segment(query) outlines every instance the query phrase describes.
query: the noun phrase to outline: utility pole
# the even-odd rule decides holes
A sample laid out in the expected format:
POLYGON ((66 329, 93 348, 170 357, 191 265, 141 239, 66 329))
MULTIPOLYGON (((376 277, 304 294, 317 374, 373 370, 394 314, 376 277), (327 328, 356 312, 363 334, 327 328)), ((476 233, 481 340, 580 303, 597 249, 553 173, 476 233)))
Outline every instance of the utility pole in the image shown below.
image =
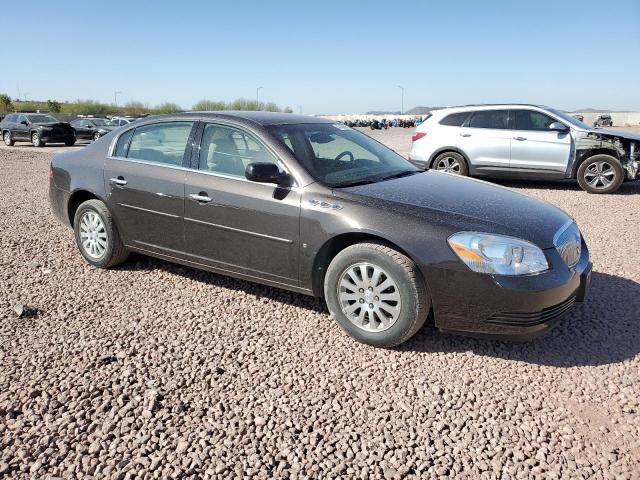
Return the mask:
POLYGON ((401 88, 401 108, 400 113, 402 116, 404 109, 404 87, 399 85, 397 86, 400 90, 401 88))
POLYGON ((117 107, 117 96, 123 92, 120 91, 115 91, 114 94, 114 106, 117 107))
POLYGON ((259 96, 260 90, 265 88, 262 86, 258 87, 257 86, 256 93, 256 109, 258 110, 260 109, 259 96))

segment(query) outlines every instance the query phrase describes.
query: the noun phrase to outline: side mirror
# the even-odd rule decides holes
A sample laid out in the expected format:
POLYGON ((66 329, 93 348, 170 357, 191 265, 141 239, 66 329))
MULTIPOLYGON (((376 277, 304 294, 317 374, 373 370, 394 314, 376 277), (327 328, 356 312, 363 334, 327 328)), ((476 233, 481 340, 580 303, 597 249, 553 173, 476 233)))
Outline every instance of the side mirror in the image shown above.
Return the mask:
POLYGON ((281 173, 279 168, 276 164, 261 162, 254 163, 251 163, 246 167, 245 176, 248 180, 261 183, 272 183, 283 186, 287 186, 290 185, 290 178, 288 174, 281 173))
POLYGON ((551 130, 561 132, 566 132, 568 131, 568 127, 564 124, 561 122, 554 122, 549 125, 549 130, 551 130))

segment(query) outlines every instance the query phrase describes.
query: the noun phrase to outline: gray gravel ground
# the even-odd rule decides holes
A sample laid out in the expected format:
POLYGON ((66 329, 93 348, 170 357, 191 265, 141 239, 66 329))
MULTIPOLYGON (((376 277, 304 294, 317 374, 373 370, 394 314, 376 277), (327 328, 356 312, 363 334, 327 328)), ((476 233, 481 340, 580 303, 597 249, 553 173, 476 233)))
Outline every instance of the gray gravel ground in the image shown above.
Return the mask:
MULTIPOLYGON (((625 185, 617 195, 590 196, 571 183, 510 183, 506 185, 558 204, 577 219, 590 246, 595 269, 591 298, 546 338, 518 344, 443 335, 428 327, 398 350, 380 350, 354 343, 329 317, 321 301, 140 256, 109 272, 88 267, 76 251, 71 231, 53 221, 47 202, 47 171, 52 150, 0 148, 0 476, 15 478, 331 478, 640 478, 640 260, 640 182, 625 185), (17 302, 31 307, 19 319, 13 309, 17 302)), ((409 129, 375 133, 396 148, 408 150, 409 129)))

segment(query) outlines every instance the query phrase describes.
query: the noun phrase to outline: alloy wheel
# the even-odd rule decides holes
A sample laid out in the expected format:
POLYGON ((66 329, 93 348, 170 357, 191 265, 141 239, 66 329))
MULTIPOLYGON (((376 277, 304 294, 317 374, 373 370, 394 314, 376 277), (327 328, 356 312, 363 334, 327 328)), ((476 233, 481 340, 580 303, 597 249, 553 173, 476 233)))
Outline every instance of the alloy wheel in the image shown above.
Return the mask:
POLYGON ((445 172, 447 173, 460 174, 461 170, 461 166, 458 160, 450 156, 446 156, 440 159, 439 159, 436 165, 436 170, 445 172))
POLYGON ((5 132, 4 137, 4 142, 7 146, 11 146, 11 139, 10 134, 9 132, 5 132))
POLYGON ((616 179, 616 172, 613 166, 609 163, 605 161, 598 161, 587 167, 584 173, 584 179, 593 189, 607 189, 616 179))
POLYGON ((92 211, 87 211, 81 216, 79 230, 80 241, 82 248, 87 255, 94 259, 98 259, 102 257, 107 249, 108 245, 108 238, 105 226, 102 220, 98 214, 92 211))
POLYGON ((401 297, 398 286, 393 278, 382 268, 376 265, 368 263, 358 263, 348 267, 340 276, 337 289, 337 295, 343 313, 354 325, 363 330, 370 332, 382 332, 391 327, 399 317, 402 305, 401 297))

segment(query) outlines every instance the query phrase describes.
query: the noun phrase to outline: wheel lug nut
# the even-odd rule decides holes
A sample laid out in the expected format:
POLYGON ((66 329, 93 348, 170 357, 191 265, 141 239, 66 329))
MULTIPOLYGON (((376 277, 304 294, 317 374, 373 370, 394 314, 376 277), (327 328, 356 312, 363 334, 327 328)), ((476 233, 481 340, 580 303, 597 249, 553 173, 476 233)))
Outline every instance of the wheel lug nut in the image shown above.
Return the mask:
POLYGON ((368 288, 369 291, 373 291, 373 288, 371 287, 368 288))
POLYGON ((360 293, 364 293, 364 289, 362 288, 360 288, 359 291, 360 293))
POLYGON ((373 303, 370 303, 369 306, 370 309, 373 309, 374 307, 373 303))
POLYGON ((364 303, 364 299, 361 298, 359 301, 360 303, 364 303))
POLYGON ((377 295, 374 299, 375 301, 379 301, 379 297, 377 295))

